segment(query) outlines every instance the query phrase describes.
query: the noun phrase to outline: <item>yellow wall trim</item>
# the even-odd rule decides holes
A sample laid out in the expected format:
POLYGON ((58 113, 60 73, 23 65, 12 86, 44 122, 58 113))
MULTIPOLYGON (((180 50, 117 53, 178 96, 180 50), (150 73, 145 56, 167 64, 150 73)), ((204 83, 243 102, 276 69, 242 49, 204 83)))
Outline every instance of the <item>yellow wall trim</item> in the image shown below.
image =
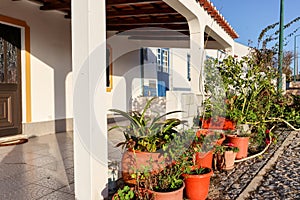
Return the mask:
POLYGON ((113 87, 113 65, 112 61, 113 63, 112 58, 113 60, 112 53, 112 48, 108 43, 106 48, 109 49, 110 53, 109 62, 109 71, 110 69, 109 74, 109 79, 110 83, 109 87, 106 87, 106 92, 111 92, 113 87))
POLYGON ((26 122, 28 123, 32 121, 31 98, 31 71, 30 54, 31 56, 30 49, 30 28, 25 21, 6 16, 0 14, 0 22, 2 22, 18 26, 23 27, 25 31, 25 67, 26 95, 26 122))

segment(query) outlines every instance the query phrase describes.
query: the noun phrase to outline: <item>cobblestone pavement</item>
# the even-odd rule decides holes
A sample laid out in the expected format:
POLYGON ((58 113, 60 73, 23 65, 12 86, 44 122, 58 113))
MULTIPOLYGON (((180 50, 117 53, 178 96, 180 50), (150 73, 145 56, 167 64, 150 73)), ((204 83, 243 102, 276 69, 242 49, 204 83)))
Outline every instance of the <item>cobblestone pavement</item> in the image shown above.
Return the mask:
POLYGON ((57 134, 48 135, 32 138, 30 138, 27 143, 10 146, 0 146, 0 200, 65 200, 75 200, 74 189, 74 176, 73 143, 73 133, 59 133, 57 134))
POLYGON ((300 171, 300 133, 296 134, 293 134, 292 140, 291 144, 287 146, 284 150, 283 154, 279 156, 279 157, 271 169, 270 168, 263 177, 263 181, 261 181, 255 191, 251 192, 250 195, 249 200, 252 199, 268 199, 277 200, 275 199, 293 200, 300 199, 300 175, 299 177, 300 171))
MULTIPOLYGON (((244 189, 249 185, 251 181, 260 171, 272 157, 291 132, 289 131, 281 131, 279 134, 278 142, 270 147, 266 153, 259 157, 235 164, 235 168, 230 171, 219 172, 215 171, 214 175, 211 179, 210 189, 208 199, 214 200, 221 199, 237 199, 244 189)), ((286 150, 283 155, 287 156, 288 158, 280 157, 274 169, 267 173, 261 184, 251 195, 248 199, 274 199, 276 193, 279 200, 280 199, 294 199, 295 194, 299 199, 299 190, 300 192, 298 176, 300 163, 299 162, 299 138, 294 134, 295 140, 297 137, 297 142, 293 142, 286 150), (290 190, 287 186, 291 186, 290 190), (278 174, 279 171, 282 174, 278 174)))

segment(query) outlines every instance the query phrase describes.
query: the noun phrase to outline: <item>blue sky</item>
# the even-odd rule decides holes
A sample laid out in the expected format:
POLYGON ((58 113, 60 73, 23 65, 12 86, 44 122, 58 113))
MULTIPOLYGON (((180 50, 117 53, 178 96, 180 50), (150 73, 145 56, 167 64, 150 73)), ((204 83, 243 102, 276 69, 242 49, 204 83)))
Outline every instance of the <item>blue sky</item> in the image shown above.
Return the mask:
MULTIPOLYGON (((240 37, 236 41, 246 45, 248 44, 248 40, 252 40, 254 46, 256 46, 258 37, 261 31, 267 26, 274 23, 279 21, 280 15, 280 0, 211 0, 211 1, 234 29, 238 33, 240 37)), ((285 23, 287 23, 296 17, 300 16, 300 0, 284 0, 284 9, 285 13, 284 18, 285 23)), ((289 44, 283 48, 285 50, 289 50, 293 51, 294 47, 294 36, 288 38, 289 44)), ((298 27, 300 27, 300 20, 290 27, 291 28, 286 29, 284 34, 287 35, 298 27)), ((300 46, 300 37, 297 37, 297 45, 300 46)), ((299 30, 296 34, 300 34, 299 30)), ((280 27, 276 27, 277 29, 280 27)))

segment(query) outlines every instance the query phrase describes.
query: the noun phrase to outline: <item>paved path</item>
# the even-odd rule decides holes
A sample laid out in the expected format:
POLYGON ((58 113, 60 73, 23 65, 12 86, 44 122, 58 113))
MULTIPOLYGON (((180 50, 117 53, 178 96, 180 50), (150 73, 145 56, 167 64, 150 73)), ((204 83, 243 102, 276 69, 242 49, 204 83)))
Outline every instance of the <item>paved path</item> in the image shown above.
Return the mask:
POLYGON ((74 179, 73 140, 72 133, 60 133, 53 135, 48 135, 34 138, 30 138, 28 142, 23 144, 11 146, 0 146, 0 200, 64 200, 71 200, 75 199, 74 194, 74 179))
POLYGON ((266 153, 259 157, 235 164, 235 168, 233 170, 224 172, 215 172, 215 173, 211 180, 211 184, 208 199, 213 200, 222 199, 234 199, 241 200, 245 199, 249 200, 255 199, 259 200, 272 199, 278 199, 282 200, 289 199, 300 199, 300 177, 299 179, 300 169, 300 133, 282 130, 277 132, 279 134, 278 143, 270 147, 266 153))
POLYGON ((296 134, 293 134, 288 138, 290 142, 284 149, 281 155, 279 155, 278 159, 263 177, 259 184, 254 191, 250 192, 250 196, 246 199, 270 199, 274 200, 276 199, 293 200, 300 199, 300 133, 296 134))

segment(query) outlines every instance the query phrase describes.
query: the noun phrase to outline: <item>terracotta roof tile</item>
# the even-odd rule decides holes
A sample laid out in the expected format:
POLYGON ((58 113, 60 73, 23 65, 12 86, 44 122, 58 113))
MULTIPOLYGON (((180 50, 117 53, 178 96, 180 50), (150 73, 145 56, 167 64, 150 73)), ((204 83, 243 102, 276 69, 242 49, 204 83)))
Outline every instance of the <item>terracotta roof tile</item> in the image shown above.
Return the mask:
POLYGON ((208 0, 198 0, 201 7, 203 7, 207 12, 227 33, 234 39, 238 38, 239 36, 236 32, 220 13, 217 9, 213 4, 213 3, 208 0))

